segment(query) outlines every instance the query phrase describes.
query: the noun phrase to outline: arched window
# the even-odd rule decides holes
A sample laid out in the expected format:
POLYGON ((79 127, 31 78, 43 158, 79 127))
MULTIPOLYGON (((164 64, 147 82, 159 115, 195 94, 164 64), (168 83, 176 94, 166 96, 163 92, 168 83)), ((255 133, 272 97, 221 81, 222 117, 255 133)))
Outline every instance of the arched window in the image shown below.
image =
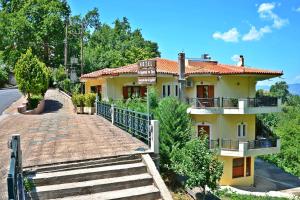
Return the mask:
POLYGON ((246 124, 243 122, 242 122, 238 124, 237 127, 237 136, 240 137, 245 137, 246 136, 246 132, 247 128, 246 130, 246 124))

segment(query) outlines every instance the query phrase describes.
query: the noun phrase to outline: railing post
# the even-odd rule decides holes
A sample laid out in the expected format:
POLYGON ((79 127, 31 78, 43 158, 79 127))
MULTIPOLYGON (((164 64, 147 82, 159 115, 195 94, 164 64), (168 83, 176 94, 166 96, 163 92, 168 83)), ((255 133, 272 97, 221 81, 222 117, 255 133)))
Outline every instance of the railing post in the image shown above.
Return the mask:
POLYGON ((99 98, 97 93, 95 103, 95 113, 98 114, 98 104, 99 98))
POLYGON ((150 123, 151 127, 150 125, 151 143, 150 141, 151 149, 150 147, 151 153, 152 151, 154 155, 153 156, 154 159, 153 159, 158 170, 159 170, 159 164, 160 166, 159 159, 159 121, 157 120, 151 120, 150 123))
POLYGON ((111 104, 111 121, 113 125, 115 120, 114 117, 115 116, 114 113, 115 111, 114 106, 115 108, 114 104, 111 104))

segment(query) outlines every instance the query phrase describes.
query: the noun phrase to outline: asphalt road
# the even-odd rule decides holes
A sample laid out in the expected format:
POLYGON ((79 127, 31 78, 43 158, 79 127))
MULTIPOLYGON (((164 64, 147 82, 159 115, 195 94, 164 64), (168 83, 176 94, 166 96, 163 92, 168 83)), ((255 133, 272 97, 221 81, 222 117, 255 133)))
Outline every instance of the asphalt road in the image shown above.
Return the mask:
POLYGON ((0 116, 3 112, 3 111, 15 101, 19 99, 21 97, 21 93, 17 90, 19 89, 2 89, 4 90, 0 90, 0 116))

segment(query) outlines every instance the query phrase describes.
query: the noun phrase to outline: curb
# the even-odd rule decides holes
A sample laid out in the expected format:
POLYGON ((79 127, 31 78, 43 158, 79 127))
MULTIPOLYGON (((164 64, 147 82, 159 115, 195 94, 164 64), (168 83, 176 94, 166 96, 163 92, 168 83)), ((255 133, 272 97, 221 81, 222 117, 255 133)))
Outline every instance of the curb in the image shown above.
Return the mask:
POLYGON ((59 89, 57 90, 68 98, 71 99, 71 96, 70 96, 66 93, 63 91, 59 89))
POLYGON ((11 86, 13 87, 0 88, 0 90, 14 89, 18 89, 18 86, 11 86))

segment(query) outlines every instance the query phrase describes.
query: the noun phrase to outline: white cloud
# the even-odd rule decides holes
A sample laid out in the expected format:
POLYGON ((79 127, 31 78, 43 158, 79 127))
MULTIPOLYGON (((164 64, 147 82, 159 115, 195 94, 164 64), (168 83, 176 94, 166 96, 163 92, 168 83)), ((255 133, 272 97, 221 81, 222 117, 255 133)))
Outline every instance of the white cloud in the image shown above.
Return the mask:
POLYGON ((295 9, 296 12, 300 12, 300 7, 299 7, 295 9))
POLYGON ((266 33, 270 33, 271 31, 270 27, 268 26, 266 26, 257 30, 255 26, 251 26, 251 28, 248 33, 243 36, 242 39, 243 41, 247 41, 260 40, 263 36, 266 33))
POLYGON ((239 62, 240 56, 241 55, 236 54, 232 56, 231 59, 231 60, 235 62, 239 62))
POLYGON ((216 32, 213 34, 213 38, 216 39, 220 39, 225 41, 226 42, 238 42, 239 40, 239 35, 240 35, 237 29, 238 28, 232 28, 226 32, 222 33, 220 32, 216 32))
POLYGON ((257 13, 258 11, 260 18, 268 20, 272 20, 273 22, 273 23, 272 27, 278 29, 279 29, 288 24, 289 23, 288 19, 283 19, 278 16, 278 15, 273 12, 273 10, 276 6, 276 4, 274 3, 263 3, 259 5, 257 13))

